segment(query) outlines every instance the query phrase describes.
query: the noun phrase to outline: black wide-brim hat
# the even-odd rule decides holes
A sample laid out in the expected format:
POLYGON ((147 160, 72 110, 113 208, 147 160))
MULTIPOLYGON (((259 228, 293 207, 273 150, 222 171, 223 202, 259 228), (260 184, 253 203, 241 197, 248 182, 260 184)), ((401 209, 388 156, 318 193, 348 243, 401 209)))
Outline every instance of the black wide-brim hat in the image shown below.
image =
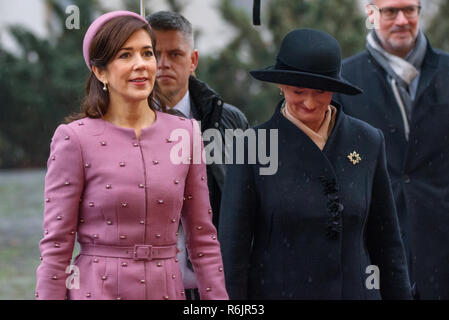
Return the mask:
POLYGON ((362 93, 361 89, 345 80, 341 76, 341 49, 337 40, 330 35, 321 31, 310 29, 297 29, 287 34, 282 41, 281 46, 276 59, 276 64, 267 68, 258 70, 250 71, 251 75, 258 80, 280 84, 341 93, 350 95, 354 95, 362 93))

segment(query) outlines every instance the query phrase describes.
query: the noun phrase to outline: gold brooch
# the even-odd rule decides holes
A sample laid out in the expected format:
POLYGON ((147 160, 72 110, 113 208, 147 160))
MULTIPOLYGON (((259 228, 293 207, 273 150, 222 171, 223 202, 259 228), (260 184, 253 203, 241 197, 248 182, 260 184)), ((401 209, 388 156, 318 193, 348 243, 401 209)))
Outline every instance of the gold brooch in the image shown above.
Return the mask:
POLYGON ((354 151, 347 156, 349 160, 350 160, 353 165, 355 165, 361 161, 362 159, 358 153, 355 152, 357 151, 354 151))

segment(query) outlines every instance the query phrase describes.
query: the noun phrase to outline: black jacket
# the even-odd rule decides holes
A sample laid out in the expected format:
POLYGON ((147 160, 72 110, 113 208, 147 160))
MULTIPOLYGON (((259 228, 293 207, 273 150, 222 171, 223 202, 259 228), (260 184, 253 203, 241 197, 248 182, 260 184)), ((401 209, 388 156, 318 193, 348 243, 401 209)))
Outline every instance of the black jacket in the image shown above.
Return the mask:
MULTIPOLYGON (((193 116, 196 120, 201 121, 201 131, 203 132, 208 129, 217 129, 221 132, 223 151, 223 161, 224 159, 224 145, 225 129, 239 129, 246 130, 249 126, 246 118, 242 112, 234 106, 223 102, 219 95, 206 84, 191 75, 189 82, 189 91, 191 102, 191 108, 193 116)), ((207 178, 211 204, 213 212, 213 223, 218 230, 219 212, 222 190, 224 184, 225 172, 224 160, 222 165, 214 163, 207 165, 207 178)), ((214 141, 204 142, 206 146, 214 141)), ((209 155, 206 152, 206 157, 209 155)))
MULTIPOLYGON (((255 129, 278 129, 278 172, 273 175, 259 175, 260 164, 235 164, 229 166, 221 205, 219 238, 221 246, 228 293, 231 299, 381 299, 406 299, 411 297, 405 255, 399 229, 387 170, 382 132, 365 123, 345 115, 338 104, 334 103, 338 110, 335 126, 322 152, 311 139, 280 113, 280 103, 271 119, 255 129), (380 271, 380 290, 366 288, 365 283, 370 274, 366 274, 366 268, 371 265, 377 265, 380 271), (355 165, 347 158, 354 151, 360 155, 361 161, 355 165)), ((268 147, 270 140, 268 131, 266 140, 256 142, 268 147)))
POLYGON ((449 83, 449 54, 434 50, 429 45, 423 64, 417 93, 414 103, 410 126, 409 140, 405 138, 404 127, 399 108, 389 84, 386 80, 387 75, 383 68, 365 51, 344 61, 342 72, 343 77, 363 89, 365 93, 353 97, 337 95, 336 99, 342 103, 346 113, 367 122, 383 131, 386 142, 387 161, 404 242, 408 256, 412 284, 416 282, 417 296, 426 299, 449 299, 449 83))

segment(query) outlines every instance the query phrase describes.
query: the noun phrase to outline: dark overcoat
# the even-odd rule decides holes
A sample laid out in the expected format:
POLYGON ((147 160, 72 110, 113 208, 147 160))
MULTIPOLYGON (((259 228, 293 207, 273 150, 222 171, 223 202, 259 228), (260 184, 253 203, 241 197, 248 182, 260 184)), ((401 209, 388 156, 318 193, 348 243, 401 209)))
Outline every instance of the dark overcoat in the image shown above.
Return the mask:
MULTIPOLYGON (((248 123, 244 114, 236 107, 224 102, 220 96, 211 88, 207 84, 192 76, 189 77, 189 92, 191 100, 191 109, 193 114, 193 118, 201 122, 201 129, 202 133, 206 130, 213 128, 219 131, 222 138, 222 145, 224 145, 225 129, 240 129, 244 130, 248 129, 248 123)), ((213 223, 218 230, 218 227, 220 203, 225 176, 225 167, 224 163, 211 163, 207 165, 207 180, 209 191, 211 206, 213 213, 213 223)), ((211 143, 216 145, 216 141, 205 141, 205 146, 211 143)), ((222 158, 225 159, 224 148, 222 148, 222 158)), ((206 156, 210 155, 206 152, 206 156)))
MULTIPOLYGON (((365 123, 345 115, 340 106, 333 102, 338 110, 336 122, 323 151, 297 127, 280 113, 280 103, 270 121, 256 127, 256 131, 278 129, 278 169, 275 175, 259 175, 260 164, 235 164, 228 167, 221 208, 219 237, 223 255, 227 289, 231 299, 352 299, 411 298, 405 255, 399 229, 386 163, 382 132, 365 123), (380 269, 380 289, 368 289, 367 283, 375 283, 368 278, 374 273, 368 267, 374 265, 380 269), (354 152, 362 159, 355 165, 348 159, 348 155, 354 152)), ((260 136, 256 144, 270 149, 269 130, 264 137, 260 136)))
POLYGON ((449 299, 449 83, 449 54, 434 50, 429 45, 422 67, 417 94, 414 103, 410 123, 410 130, 408 142, 405 137, 403 120, 392 90, 386 79, 387 74, 367 51, 363 52, 344 61, 342 72, 342 76, 364 90, 363 94, 351 97, 342 95, 335 98, 342 103, 347 114, 365 121, 382 130, 385 136, 388 167, 403 237, 408 257, 412 285, 416 282, 417 297, 425 299, 449 299))

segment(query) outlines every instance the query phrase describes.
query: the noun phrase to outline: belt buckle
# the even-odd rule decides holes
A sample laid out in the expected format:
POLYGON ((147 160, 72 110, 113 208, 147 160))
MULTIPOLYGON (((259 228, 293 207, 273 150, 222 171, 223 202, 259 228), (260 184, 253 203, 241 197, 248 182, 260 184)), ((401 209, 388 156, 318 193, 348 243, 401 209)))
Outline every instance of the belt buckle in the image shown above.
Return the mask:
POLYGON ((147 261, 152 259, 151 255, 152 251, 152 245, 135 245, 134 248, 133 255, 133 259, 138 261, 141 260, 147 260, 147 261))

